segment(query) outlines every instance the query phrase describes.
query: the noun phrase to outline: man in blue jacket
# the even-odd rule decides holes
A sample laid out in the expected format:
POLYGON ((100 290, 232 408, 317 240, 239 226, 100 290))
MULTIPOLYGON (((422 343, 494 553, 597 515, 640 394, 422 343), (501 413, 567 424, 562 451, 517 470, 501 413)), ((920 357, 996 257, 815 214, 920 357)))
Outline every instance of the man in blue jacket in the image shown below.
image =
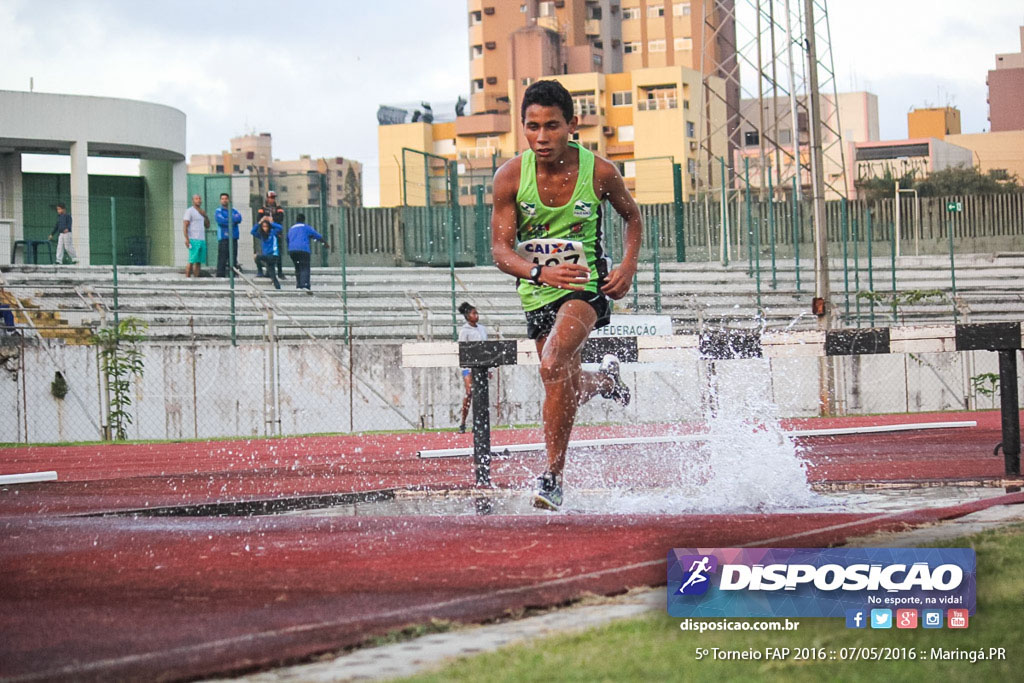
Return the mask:
POLYGON ((261 254, 256 257, 258 264, 266 267, 268 273, 271 278, 276 289, 281 288, 277 275, 277 268, 280 262, 280 236, 282 232, 282 226, 265 215, 258 223, 253 226, 251 233, 261 244, 261 254))
POLYGON ((229 259, 229 250, 231 255, 230 260, 233 268, 238 269, 237 254, 237 243, 239 236, 239 225, 242 219, 240 212, 231 207, 230 234, 228 214, 230 203, 230 197, 228 193, 220 193, 220 204, 215 213, 215 220, 218 226, 218 232, 217 277, 226 277, 229 259))
POLYGON ((323 242, 324 248, 328 248, 326 241, 315 229, 305 223, 305 214, 299 213, 296 217, 297 223, 290 228, 286 238, 290 257, 294 264, 296 280, 296 287, 311 292, 310 277, 311 239, 323 242))

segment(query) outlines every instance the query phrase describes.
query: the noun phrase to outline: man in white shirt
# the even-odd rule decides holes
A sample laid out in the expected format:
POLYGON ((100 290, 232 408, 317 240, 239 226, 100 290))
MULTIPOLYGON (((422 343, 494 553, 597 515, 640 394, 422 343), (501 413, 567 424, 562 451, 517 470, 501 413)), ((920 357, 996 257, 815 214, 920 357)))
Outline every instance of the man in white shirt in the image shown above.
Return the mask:
POLYGON ((194 277, 200 277, 200 267, 206 260, 206 230, 209 226, 209 219, 201 207, 202 199, 198 193, 192 196, 192 205, 186 211, 183 218, 183 227, 186 247, 189 251, 188 264, 186 270, 186 277, 191 277, 194 271, 194 277))

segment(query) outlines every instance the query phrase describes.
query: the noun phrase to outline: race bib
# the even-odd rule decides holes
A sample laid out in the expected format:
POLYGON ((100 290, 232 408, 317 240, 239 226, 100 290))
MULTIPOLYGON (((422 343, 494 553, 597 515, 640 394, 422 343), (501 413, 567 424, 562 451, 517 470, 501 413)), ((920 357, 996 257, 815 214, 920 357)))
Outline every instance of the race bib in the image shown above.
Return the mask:
POLYGON ((519 255, 530 262, 548 267, 559 265, 563 263, 570 263, 588 266, 582 242, 569 240, 545 238, 538 238, 525 241, 519 243, 516 250, 519 255))

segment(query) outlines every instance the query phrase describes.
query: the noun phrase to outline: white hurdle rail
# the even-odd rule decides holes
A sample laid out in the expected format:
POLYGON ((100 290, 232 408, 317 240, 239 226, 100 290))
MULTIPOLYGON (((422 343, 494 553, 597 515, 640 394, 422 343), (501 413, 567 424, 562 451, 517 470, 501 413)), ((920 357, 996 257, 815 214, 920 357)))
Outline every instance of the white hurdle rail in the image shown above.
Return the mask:
MULTIPOLYGON (((1021 322, 997 322, 993 323, 775 332, 708 330, 699 334, 639 337, 600 337, 587 339, 582 352, 583 362, 599 362, 605 353, 615 353, 623 363, 665 361, 682 362, 704 360, 718 361, 736 359, 814 357, 907 353, 927 353, 982 350, 998 352, 999 357, 1002 440, 995 450, 1003 449, 1006 476, 1020 476, 1020 435, 1017 384, 1016 354, 1024 345, 1024 330, 1021 322)), ((472 342, 410 342, 402 345, 402 366, 408 368, 468 368, 472 371, 473 451, 477 486, 490 486, 490 463, 491 459, 488 370, 501 365, 538 365, 539 359, 534 341, 525 339, 472 342)))

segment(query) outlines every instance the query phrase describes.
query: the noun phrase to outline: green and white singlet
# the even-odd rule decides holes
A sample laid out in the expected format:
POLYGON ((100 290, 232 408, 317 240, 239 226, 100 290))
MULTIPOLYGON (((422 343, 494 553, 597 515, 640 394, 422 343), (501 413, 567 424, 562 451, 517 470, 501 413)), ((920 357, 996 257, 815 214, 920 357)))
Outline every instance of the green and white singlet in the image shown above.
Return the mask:
MULTIPOLYGON (((568 203, 559 207, 548 207, 541 201, 537 187, 536 156, 532 150, 526 150, 522 155, 519 187, 516 198, 518 219, 517 242, 535 239, 560 239, 581 242, 591 272, 590 281, 584 286, 587 292, 598 293, 599 282, 608 275, 611 265, 604 242, 601 221, 601 201, 594 191, 593 182, 595 158, 593 153, 570 141, 571 146, 578 150, 579 158, 578 179, 572 196, 568 203)), ((536 310, 565 296, 571 291, 543 285, 535 285, 529 280, 521 279, 518 288, 524 311, 536 310)), ((534 262, 545 263, 542 256, 534 262)))

